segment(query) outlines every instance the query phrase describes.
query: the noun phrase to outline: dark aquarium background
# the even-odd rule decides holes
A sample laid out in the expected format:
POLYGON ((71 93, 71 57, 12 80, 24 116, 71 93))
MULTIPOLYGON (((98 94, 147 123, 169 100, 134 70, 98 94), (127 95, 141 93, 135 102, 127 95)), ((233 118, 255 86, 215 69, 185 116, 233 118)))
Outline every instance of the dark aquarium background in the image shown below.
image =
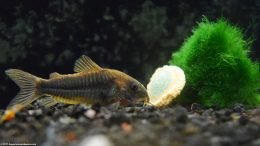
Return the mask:
POLYGON ((17 68, 44 78, 48 78, 49 74, 53 72, 65 73, 72 73, 74 61, 83 54, 85 54, 90 57, 101 66, 117 69, 123 71, 136 78, 146 85, 155 68, 167 64, 171 56, 172 52, 177 50, 188 36, 191 35, 192 29, 203 16, 207 17, 211 20, 215 20, 221 17, 228 19, 232 24, 241 28, 247 38, 253 39, 250 55, 254 60, 259 60, 260 36, 260 0, 254 0, 241 1, 233 0, 215 0, 211 1, 205 0, 196 1, 182 0, 148 0, 144 1, 138 0, 59 0, 46 1, 25 0, 0 0, 0 81, 0 107, 3 109, 19 90, 15 83, 8 79, 4 72, 7 68, 17 68))

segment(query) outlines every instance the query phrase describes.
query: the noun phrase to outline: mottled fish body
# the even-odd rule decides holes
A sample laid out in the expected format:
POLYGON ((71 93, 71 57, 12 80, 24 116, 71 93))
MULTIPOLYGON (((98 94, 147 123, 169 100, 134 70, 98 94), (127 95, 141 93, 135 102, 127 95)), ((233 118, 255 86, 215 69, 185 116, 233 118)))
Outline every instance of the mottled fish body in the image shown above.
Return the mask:
POLYGON ((122 73, 118 71, 110 69, 104 69, 100 71, 83 72, 70 75, 64 75, 59 77, 55 77, 48 80, 42 80, 39 84, 39 91, 44 94, 51 96, 56 100, 64 103, 73 104, 79 104, 84 103, 89 104, 93 104, 98 102, 102 104, 107 104, 111 103, 115 101, 121 101, 116 92, 119 90, 116 80, 122 80, 122 73))
POLYGON ((18 105, 19 109, 23 108, 37 99, 41 97, 43 98, 43 105, 50 106, 59 102, 71 104, 93 104, 98 103, 104 105, 113 103, 118 102, 122 104, 134 104, 141 101, 147 100, 148 96, 145 87, 135 79, 124 73, 117 70, 102 68, 92 61, 89 57, 83 55, 75 62, 74 71, 77 72, 73 74, 63 75, 56 73, 50 74, 50 79, 44 79, 37 77, 33 75, 17 69, 12 69, 6 70, 6 74, 19 86, 21 90, 17 95, 10 103, 6 109, 14 109, 18 105))

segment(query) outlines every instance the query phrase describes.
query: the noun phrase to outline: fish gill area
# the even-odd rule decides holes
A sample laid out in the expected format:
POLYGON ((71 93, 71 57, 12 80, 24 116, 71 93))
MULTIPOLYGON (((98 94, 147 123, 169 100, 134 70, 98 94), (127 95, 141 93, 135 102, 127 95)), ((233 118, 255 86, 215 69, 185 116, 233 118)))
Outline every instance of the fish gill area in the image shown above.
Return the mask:
POLYGON ((221 109, 215 108, 205 108, 195 102, 189 107, 184 107, 180 105, 173 105, 169 107, 161 109, 150 106, 136 106, 115 108, 95 106, 91 108, 84 105, 69 105, 59 104, 51 108, 42 107, 35 103, 32 106, 17 113, 16 118, 8 122, 0 124, 0 133, 1 145, 7 144, 11 145, 24 143, 33 145, 46 146, 50 146, 54 145, 59 146, 91 146, 95 145, 106 146, 130 146, 134 145, 151 146, 201 146, 205 145, 220 146, 260 146, 260 109, 245 109, 240 103, 230 108, 221 109))

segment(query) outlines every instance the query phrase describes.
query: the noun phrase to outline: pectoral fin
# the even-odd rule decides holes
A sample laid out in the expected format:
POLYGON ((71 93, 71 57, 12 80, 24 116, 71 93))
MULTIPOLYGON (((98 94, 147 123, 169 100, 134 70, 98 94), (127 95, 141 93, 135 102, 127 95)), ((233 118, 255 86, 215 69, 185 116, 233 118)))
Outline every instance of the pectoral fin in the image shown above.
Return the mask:
POLYGON ((78 72, 89 71, 98 71, 102 70, 102 68, 90 59, 88 56, 83 55, 77 60, 76 61, 74 65, 74 72, 78 72))
POLYGON ((118 102, 120 101, 113 103, 107 106, 110 108, 114 109, 118 109, 120 106, 120 102, 118 102))

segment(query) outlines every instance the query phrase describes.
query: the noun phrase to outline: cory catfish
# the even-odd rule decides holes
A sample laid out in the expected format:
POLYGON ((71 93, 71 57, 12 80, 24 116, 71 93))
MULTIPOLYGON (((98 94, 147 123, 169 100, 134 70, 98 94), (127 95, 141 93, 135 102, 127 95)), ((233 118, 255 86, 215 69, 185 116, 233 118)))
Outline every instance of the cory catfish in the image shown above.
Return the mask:
POLYGON ((28 105, 37 99, 41 97, 43 105, 50 106, 58 102, 72 104, 94 104, 98 103, 104 105, 115 103, 119 103, 123 105, 135 104, 147 100, 148 96, 147 92, 144 86, 139 82, 135 79, 124 73, 117 70, 112 69, 102 68, 92 61, 88 56, 82 55, 75 63, 74 70, 74 74, 63 75, 55 73, 50 74, 50 79, 44 79, 37 77, 33 75, 17 69, 10 69, 6 70, 6 74, 20 87, 20 91, 17 95, 11 102, 6 109, 12 109, 16 111, 28 105))

